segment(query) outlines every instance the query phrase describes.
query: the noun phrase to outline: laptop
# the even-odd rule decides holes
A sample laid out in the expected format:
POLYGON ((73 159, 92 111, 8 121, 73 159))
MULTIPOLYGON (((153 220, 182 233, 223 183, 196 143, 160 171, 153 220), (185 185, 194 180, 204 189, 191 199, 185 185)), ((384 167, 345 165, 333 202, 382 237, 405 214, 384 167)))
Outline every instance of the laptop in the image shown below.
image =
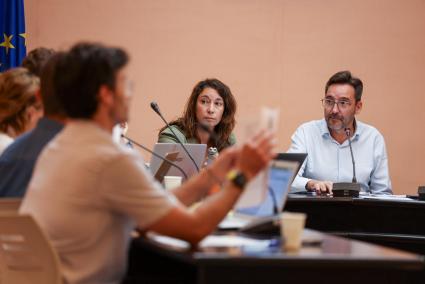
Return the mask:
POLYGON ((244 227, 256 220, 274 216, 282 212, 292 183, 300 168, 307 156, 307 153, 281 153, 272 161, 268 175, 268 189, 266 197, 263 202, 256 206, 245 208, 238 208, 233 214, 226 218, 223 222, 219 224, 219 229, 235 229, 244 227))
POLYGON ((265 200, 258 206, 237 209, 236 213, 239 213, 261 217, 276 215, 282 211, 293 181, 307 155, 308 154, 292 153, 281 153, 272 161, 268 175, 268 188, 265 200))
MULTIPOLYGON (((188 178, 197 173, 196 167, 193 162, 189 157, 180 144, 172 143, 156 143, 153 148, 153 152, 167 159, 181 167, 186 174, 188 178)), ((150 170, 151 172, 159 182, 162 182, 164 176, 184 176, 179 170, 161 159, 152 155, 150 162, 150 170)), ((207 144, 184 144, 185 147, 191 155, 200 170, 205 159, 207 144)))

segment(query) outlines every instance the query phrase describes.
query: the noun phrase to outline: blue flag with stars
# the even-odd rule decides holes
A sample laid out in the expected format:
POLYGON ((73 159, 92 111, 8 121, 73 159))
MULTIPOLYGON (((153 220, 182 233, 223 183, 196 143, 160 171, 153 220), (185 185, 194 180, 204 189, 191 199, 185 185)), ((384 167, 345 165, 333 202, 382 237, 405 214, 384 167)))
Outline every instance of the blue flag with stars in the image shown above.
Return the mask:
POLYGON ((26 55, 26 35, 25 28, 24 5, 24 0, 0 0, 0 73, 12 67, 20 66, 23 59, 26 55))

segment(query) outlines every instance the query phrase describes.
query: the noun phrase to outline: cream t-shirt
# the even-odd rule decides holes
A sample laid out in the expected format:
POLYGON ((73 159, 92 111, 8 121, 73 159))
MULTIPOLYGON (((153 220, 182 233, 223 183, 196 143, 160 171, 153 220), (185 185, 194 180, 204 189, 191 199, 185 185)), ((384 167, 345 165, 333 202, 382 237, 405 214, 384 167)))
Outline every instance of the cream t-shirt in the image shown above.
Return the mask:
POLYGON ((34 174, 19 212, 32 214, 41 226, 47 233, 59 255, 64 276, 67 282, 72 284, 99 283, 120 283, 126 271, 127 255, 131 231, 136 227, 145 228, 167 214, 178 202, 174 196, 167 194, 146 170, 143 159, 134 151, 113 143, 111 135, 92 122, 86 121, 76 121, 68 124, 43 151, 35 167, 34 174))

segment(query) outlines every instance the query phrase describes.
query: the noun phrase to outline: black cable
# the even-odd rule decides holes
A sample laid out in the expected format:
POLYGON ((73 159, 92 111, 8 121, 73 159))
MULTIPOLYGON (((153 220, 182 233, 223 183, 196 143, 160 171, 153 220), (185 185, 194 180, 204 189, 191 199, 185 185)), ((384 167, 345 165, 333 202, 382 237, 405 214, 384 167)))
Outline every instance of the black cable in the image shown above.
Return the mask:
POLYGON ((277 204, 277 200, 275 194, 273 190, 270 186, 268 186, 268 190, 270 194, 272 200, 273 206, 273 215, 277 215, 279 212, 279 210, 277 204))

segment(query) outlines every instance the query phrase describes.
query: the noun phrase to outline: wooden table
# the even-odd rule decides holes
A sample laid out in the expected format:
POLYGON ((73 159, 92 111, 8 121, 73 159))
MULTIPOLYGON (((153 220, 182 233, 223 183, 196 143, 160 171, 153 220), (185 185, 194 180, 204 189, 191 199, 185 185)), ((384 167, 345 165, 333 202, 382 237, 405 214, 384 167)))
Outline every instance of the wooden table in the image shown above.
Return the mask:
POLYGON ((124 283, 231 283, 321 283, 361 283, 366 281, 372 283, 423 283, 424 275, 424 260, 422 256, 405 252, 321 233, 305 229, 304 236, 305 244, 299 252, 285 252, 280 245, 272 241, 268 244, 240 246, 236 245, 206 246, 192 248, 168 243, 160 242, 155 238, 140 237, 133 240, 129 254, 129 267, 127 277, 124 283))
POLYGON ((324 232, 392 247, 422 254, 425 254, 425 202, 412 200, 384 200, 357 198, 341 198, 314 196, 306 196, 290 194, 285 206, 285 210, 296 212, 305 212, 308 216, 306 223, 306 227, 324 232))

